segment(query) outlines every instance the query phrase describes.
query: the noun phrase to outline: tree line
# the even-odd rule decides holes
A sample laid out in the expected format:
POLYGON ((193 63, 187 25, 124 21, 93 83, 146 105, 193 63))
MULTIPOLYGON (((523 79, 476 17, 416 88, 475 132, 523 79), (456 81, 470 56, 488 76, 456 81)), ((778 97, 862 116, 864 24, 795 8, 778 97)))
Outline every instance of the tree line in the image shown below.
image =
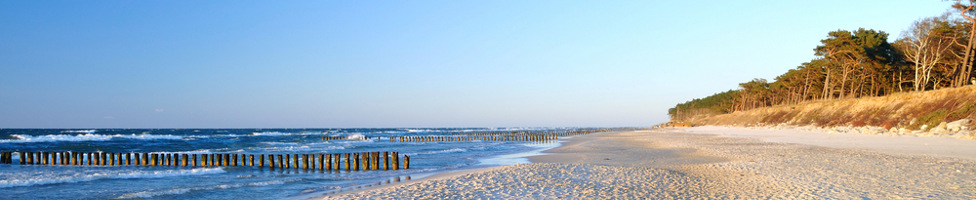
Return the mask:
POLYGON ((815 58, 798 66, 775 78, 772 82, 759 78, 739 84, 739 88, 678 104, 668 111, 672 120, 680 121, 693 117, 720 114, 771 106, 794 104, 807 101, 880 96, 900 92, 929 90, 974 84, 973 64, 976 53, 974 49, 976 34, 976 0, 958 1, 953 5, 954 11, 939 16, 916 20, 893 44, 888 42, 889 33, 863 28, 853 31, 843 30, 831 31, 814 50, 815 58))

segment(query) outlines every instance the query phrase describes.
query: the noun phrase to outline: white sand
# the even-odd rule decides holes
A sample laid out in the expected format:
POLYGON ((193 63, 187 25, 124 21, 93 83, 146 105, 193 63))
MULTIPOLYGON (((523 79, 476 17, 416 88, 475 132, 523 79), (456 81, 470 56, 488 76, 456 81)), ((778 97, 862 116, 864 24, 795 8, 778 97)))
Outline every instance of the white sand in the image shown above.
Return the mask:
POLYGON ((952 157, 976 160, 976 140, 965 140, 946 137, 936 137, 901 136, 854 134, 834 134, 805 130, 805 128, 754 128, 732 127, 705 126, 700 127, 678 129, 674 131, 701 134, 712 134, 727 137, 756 138, 763 141, 787 143, 803 144, 834 148, 842 148, 861 149, 878 152, 896 154, 913 154, 952 157))
MULTIPOLYGON (((946 199, 976 199, 976 161, 967 156, 969 149, 976 149, 971 143, 949 143, 963 149, 947 150, 934 150, 901 138, 853 136, 849 138, 821 133, 792 133, 788 130, 769 131, 737 128, 704 127, 700 128, 593 134, 577 137, 564 146, 548 151, 552 154, 530 158, 535 163, 501 167, 406 183, 389 187, 330 196, 325 198, 348 199, 569 199, 757 199, 761 198, 820 199, 826 198, 847 199, 901 199, 905 198, 946 199), (901 145, 905 148, 888 147, 884 145, 901 145)), ((941 144, 925 140, 920 143, 941 144)))

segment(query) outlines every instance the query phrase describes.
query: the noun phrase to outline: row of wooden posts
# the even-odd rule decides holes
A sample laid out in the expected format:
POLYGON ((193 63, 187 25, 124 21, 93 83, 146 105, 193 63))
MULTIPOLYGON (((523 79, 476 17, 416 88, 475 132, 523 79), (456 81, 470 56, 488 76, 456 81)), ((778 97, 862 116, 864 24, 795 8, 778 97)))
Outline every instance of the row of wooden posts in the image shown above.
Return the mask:
MULTIPOLYGON (((305 169, 358 171, 375 170, 396 170, 401 169, 401 165, 399 152, 372 152, 333 154, 196 154, 184 154, 174 153, 170 154, 148 153, 117 153, 95 152, 88 153, 78 152, 17 152, 19 156, 19 164, 24 165, 50 165, 103 166, 173 166, 196 167, 237 166, 252 166, 285 169, 305 169)), ((13 164, 14 152, 0 152, 0 163, 7 164, 13 164)), ((402 169, 409 169, 410 156, 403 155, 402 169)))
POLYGON ((552 134, 547 135, 519 135, 497 136, 411 136, 391 137, 390 142, 445 142, 468 141, 519 141, 542 142, 554 140, 558 139, 556 135, 552 134))

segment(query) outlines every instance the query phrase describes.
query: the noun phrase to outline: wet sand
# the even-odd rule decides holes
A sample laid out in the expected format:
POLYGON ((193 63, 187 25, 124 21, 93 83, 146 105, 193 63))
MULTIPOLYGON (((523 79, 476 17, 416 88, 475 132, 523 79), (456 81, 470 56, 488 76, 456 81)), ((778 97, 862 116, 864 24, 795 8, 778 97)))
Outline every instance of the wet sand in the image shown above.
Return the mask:
MULTIPOLYGON (((923 145, 909 140, 886 143, 906 147, 895 151, 878 148, 864 148, 830 145, 836 143, 822 138, 806 137, 801 141, 788 142, 781 139, 792 137, 793 130, 780 131, 775 134, 747 129, 719 127, 684 129, 660 129, 648 131, 601 133, 572 138, 563 146, 547 151, 548 155, 531 157, 532 163, 453 173, 367 190, 329 196, 325 199, 554 199, 558 198, 573 199, 731 199, 781 198, 896 199, 906 198, 947 199, 976 199, 976 161, 964 155, 976 150, 976 142, 957 143, 957 152, 948 151, 935 155, 925 152, 923 145)), ((867 138, 866 140, 885 140, 885 138, 867 138)))

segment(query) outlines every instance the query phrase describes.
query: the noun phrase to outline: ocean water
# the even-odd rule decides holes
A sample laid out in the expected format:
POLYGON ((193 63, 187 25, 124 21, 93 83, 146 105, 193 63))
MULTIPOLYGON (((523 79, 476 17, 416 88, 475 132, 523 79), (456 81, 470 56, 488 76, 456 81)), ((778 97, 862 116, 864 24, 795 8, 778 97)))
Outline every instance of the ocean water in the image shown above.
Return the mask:
POLYGON ((0 151, 33 152, 106 152, 175 153, 209 154, 214 153, 255 154, 325 154, 392 151, 411 156, 410 169, 379 171, 326 172, 295 169, 274 170, 249 166, 223 167, 116 166, 53 166, 19 165, 19 156, 15 156, 14 164, 0 164, 0 199, 138 199, 142 198, 165 199, 301 199, 321 196, 325 194, 416 178, 440 172, 529 162, 523 157, 559 145, 555 142, 490 141, 429 142, 390 142, 387 137, 412 136, 447 136, 466 133, 522 131, 543 132, 565 132, 578 130, 569 128, 437 128, 433 129, 95 129, 87 130, 65 129, 0 129, 0 151), (340 140, 322 141, 323 136, 345 138, 340 140))

